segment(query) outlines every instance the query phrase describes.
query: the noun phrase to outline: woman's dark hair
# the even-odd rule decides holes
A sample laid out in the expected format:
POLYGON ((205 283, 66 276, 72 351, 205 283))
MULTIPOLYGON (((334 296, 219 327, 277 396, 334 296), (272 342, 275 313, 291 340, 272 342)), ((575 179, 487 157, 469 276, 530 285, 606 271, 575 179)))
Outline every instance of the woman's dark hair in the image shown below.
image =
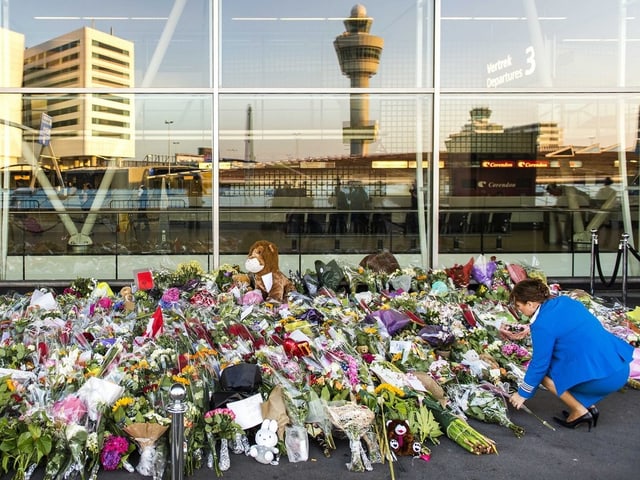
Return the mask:
POLYGON ((513 288, 510 295, 510 302, 513 303, 518 302, 525 303, 528 301, 542 303, 548 299, 551 296, 548 285, 539 279, 528 278, 517 283, 513 288))

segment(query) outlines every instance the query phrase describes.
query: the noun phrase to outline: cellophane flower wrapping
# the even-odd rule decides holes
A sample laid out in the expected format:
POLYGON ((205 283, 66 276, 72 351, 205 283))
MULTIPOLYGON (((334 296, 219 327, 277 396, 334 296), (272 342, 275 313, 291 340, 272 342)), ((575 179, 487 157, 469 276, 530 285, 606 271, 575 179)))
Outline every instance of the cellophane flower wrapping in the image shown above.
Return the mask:
POLYGON ((365 322, 372 324, 374 323, 378 323, 384 327, 389 336, 395 335, 397 333, 408 326, 411 322, 410 317, 404 313, 394 309, 385 309, 373 312, 365 317, 365 322))
POLYGON ((88 433, 87 428, 76 423, 72 423, 67 426, 65 430, 65 434, 67 445, 71 455, 71 464, 64 473, 63 478, 68 478, 76 473, 83 471, 86 460, 86 456, 88 433))
POLYGON ((331 421, 336 428, 342 430, 348 438, 351 452, 351 460, 346 464, 349 471, 360 472, 371 471, 373 468, 362 444, 362 440, 369 429, 375 418, 375 414, 367 407, 363 405, 359 405, 353 402, 349 402, 344 404, 334 405, 330 404, 326 407, 328 415, 331 421))
POLYGON ((97 421, 100 409, 106 406, 111 407, 117 399, 121 397, 124 392, 124 388, 110 381, 95 377, 90 377, 78 391, 78 395, 87 405, 89 417, 92 421, 97 421))
POLYGON ((139 448, 140 458, 136 470, 140 475, 153 477, 156 473, 156 446, 158 441, 168 429, 167 426, 154 423, 132 423, 123 429, 135 442, 139 448))
POLYGON ((482 284, 489 288, 491 287, 494 273, 495 273, 497 266, 495 260, 487 260, 484 255, 481 255, 475 259, 471 271, 471 276, 478 284, 482 284))
POLYGON ((291 421, 291 425, 286 426, 285 431, 285 444, 288 458, 291 463, 303 462, 308 460, 309 450, 309 445, 308 434, 304 422, 307 416, 308 410, 308 404, 306 400, 302 395, 296 396, 296 392, 291 389, 284 389, 283 392, 287 414, 291 421))
POLYGON ((209 459, 208 463, 209 467, 215 470, 217 476, 221 476, 223 471, 230 469, 229 442, 236 440, 238 436, 244 433, 243 429, 236 421, 236 415, 234 411, 228 408, 223 407, 210 410, 204 414, 204 418, 206 437, 209 449, 209 459), (217 443, 220 442, 220 453, 218 453, 217 443))

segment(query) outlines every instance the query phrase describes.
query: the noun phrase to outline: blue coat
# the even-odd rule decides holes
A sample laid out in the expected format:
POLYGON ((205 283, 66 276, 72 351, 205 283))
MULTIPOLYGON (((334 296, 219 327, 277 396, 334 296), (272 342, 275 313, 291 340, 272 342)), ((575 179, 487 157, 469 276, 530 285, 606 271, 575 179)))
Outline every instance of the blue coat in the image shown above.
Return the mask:
POLYGON ((533 352, 523 383, 519 387, 518 393, 525 398, 531 398, 546 375, 554 381, 558 395, 581 383, 606 377, 620 370, 631 362, 634 348, 628 343, 606 330, 595 316, 580 302, 567 296, 560 296, 548 300, 540 305, 538 314, 531 326, 531 333, 533 352))

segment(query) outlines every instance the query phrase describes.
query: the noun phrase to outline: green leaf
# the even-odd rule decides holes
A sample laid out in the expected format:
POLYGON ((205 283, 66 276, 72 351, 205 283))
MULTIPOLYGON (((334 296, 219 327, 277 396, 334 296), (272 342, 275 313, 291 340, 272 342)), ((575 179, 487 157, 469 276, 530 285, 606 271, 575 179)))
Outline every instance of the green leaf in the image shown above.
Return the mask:
POLYGON ((320 398, 325 401, 329 401, 330 399, 330 393, 328 387, 324 386, 321 392, 320 398))
POLYGON ((35 447, 34 443, 34 439, 30 431, 27 431, 20 434, 18 438, 17 445, 18 450, 21 452, 29 453, 34 451, 35 447))

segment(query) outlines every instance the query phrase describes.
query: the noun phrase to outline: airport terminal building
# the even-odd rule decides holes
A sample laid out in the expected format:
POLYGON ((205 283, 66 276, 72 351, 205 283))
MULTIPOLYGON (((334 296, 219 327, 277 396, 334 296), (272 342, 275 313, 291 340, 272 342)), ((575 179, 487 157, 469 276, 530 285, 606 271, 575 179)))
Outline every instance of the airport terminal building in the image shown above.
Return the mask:
MULTIPOLYGON (((532 264, 557 277, 588 277, 593 236, 598 240, 602 270, 611 272, 619 256, 622 237, 633 248, 639 240, 640 66, 634 60, 640 47, 640 3, 598 0, 554 2, 496 0, 491 2, 424 0, 311 1, 159 0, 133 3, 123 0, 109 2, 4 0, 0 8, 0 149, 1 169, 0 281, 35 282, 91 277, 127 281, 137 269, 170 267, 195 258, 208 270, 223 264, 243 264, 251 243, 262 238, 278 244, 282 271, 305 271, 320 257, 355 264, 374 251, 390 250, 402 264, 438 268, 483 255, 532 264)), ((629 274, 640 276, 640 265, 631 257, 629 274)))

